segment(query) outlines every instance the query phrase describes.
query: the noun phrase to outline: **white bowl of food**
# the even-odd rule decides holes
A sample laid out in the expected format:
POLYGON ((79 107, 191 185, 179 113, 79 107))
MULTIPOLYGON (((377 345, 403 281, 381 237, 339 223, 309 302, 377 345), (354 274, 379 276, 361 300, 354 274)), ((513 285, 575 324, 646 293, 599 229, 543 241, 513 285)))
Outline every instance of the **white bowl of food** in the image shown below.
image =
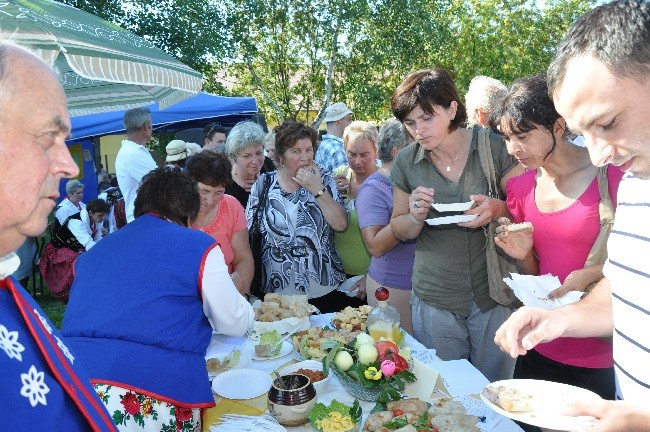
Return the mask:
POLYGON ((317 393, 322 393, 326 387, 331 377, 331 374, 323 375, 323 365, 321 361, 313 360, 305 360, 286 366, 278 371, 281 376, 296 373, 304 374, 310 378, 317 393))

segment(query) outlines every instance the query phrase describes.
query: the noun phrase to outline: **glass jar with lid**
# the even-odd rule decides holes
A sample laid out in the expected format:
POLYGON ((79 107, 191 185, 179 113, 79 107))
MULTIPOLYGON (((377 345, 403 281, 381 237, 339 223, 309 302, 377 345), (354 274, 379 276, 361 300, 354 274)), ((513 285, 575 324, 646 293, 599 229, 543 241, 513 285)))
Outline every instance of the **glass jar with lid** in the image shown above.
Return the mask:
POLYGON ((383 339, 397 343, 401 340, 400 317, 399 310, 389 304, 389 291, 384 287, 379 287, 375 292, 375 297, 378 303, 369 313, 367 319, 367 326, 368 332, 373 339, 377 342, 383 339))

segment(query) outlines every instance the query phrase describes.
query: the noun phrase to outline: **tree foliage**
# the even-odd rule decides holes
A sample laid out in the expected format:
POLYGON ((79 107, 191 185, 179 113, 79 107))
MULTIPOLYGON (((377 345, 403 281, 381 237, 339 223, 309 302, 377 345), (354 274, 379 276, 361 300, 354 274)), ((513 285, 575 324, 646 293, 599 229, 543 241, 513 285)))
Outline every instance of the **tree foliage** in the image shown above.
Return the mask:
POLYGON ((518 77, 543 72, 552 58, 555 47, 572 22, 594 4, 595 0, 369 0, 210 0, 203 2, 184 0, 126 0, 64 0, 70 4, 101 16, 144 37, 205 75, 204 89, 222 94, 256 96, 261 110, 272 122, 296 117, 319 125, 325 107, 332 101, 345 101, 359 119, 380 120, 388 117, 391 93, 407 74, 418 69, 442 66, 452 71, 461 92, 465 91, 471 79, 478 74, 492 76, 508 84, 518 77))

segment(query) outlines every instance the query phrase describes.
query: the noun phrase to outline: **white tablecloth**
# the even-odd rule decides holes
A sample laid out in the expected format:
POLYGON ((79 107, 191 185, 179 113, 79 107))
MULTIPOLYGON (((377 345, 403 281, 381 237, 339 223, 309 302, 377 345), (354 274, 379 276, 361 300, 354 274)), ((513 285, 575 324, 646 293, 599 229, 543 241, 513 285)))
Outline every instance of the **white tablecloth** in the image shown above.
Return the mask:
MULTIPOLYGON (((462 401, 469 409, 469 413, 487 417, 487 422, 478 425, 483 431, 516 432, 523 431, 513 421, 498 414, 490 409, 474 396, 489 382, 479 371, 466 360, 461 360, 446 362, 441 360, 427 352, 427 348, 408 334, 404 345, 420 356, 427 365, 439 372, 450 395, 462 401)), ((334 399, 349 405, 353 404, 354 398, 346 392, 336 376, 332 376, 324 390, 320 391, 317 396, 320 403, 328 404, 334 399)), ((228 351, 236 346, 252 349, 245 337, 238 338, 219 335, 213 335, 211 343, 208 349, 208 356, 214 353, 228 351)), ((302 360, 294 350, 290 355, 275 359, 262 361, 252 360, 249 368, 270 372, 277 370, 293 360, 302 360)), ((334 314, 313 315, 310 319, 311 326, 322 326, 329 325, 334 314)), ((376 403, 360 401, 364 416, 370 412, 376 403)), ((287 428, 292 431, 311 431, 307 427, 287 428)))

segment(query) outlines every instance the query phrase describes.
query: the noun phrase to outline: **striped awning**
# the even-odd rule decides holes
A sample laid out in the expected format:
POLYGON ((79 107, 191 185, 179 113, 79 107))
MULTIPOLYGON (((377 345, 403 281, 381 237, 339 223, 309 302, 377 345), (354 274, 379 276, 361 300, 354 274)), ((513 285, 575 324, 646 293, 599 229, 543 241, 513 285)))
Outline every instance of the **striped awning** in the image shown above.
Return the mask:
POLYGON ((74 116, 125 109, 157 103, 163 108, 197 94, 201 90, 202 78, 200 74, 136 35, 97 17, 64 4, 48 0, 5 0, 0 2, 0 38, 28 48, 52 67, 60 78, 66 93, 70 112, 74 116))

